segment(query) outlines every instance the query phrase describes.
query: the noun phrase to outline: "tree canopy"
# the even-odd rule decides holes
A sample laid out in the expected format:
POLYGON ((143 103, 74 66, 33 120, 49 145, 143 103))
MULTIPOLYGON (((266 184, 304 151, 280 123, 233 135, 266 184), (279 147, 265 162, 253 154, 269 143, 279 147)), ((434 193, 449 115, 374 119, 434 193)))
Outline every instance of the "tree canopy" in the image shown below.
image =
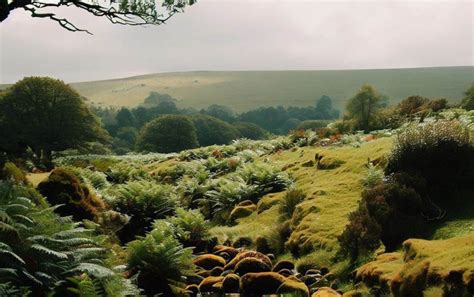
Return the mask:
POLYGON ((192 120, 195 127, 196 127, 199 145, 202 146, 207 146, 216 144, 218 145, 225 144, 229 144, 232 140, 237 139, 241 136, 238 130, 230 124, 214 117, 200 114, 192 116, 192 120))
POLYGON ((186 6, 195 4, 198 0, 106 0, 104 4, 91 0, 55 0, 51 1, 45 0, 0 0, 0 22, 6 20, 12 11, 21 8, 31 13, 31 16, 37 18, 47 18, 58 23, 62 27, 72 32, 81 31, 89 33, 91 32, 79 28, 67 19, 59 16, 49 9, 60 7, 73 7, 87 12, 95 16, 104 17, 114 24, 131 25, 160 25, 164 23, 175 14, 183 11, 186 6))
POLYGON ((347 109, 348 117, 355 121, 356 129, 361 129, 367 131, 369 131, 371 128, 375 119, 376 112, 381 108, 385 106, 386 97, 382 95, 373 87, 365 83, 359 90, 356 95, 349 99, 347 105, 347 109))
POLYGON ((473 110, 474 108, 474 85, 473 83, 467 91, 466 89, 465 95, 466 97, 462 100, 461 107, 467 110, 473 110))
POLYGON ((195 128, 192 121, 187 116, 179 115, 166 115, 155 119, 145 125, 141 131, 139 136, 137 145, 140 150, 164 153, 176 152, 188 149, 195 148, 199 145, 195 128))
POLYGON ((16 83, 10 88, 4 92, 0 99, 0 130, 2 137, 0 141, 0 151, 12 153, 22 153, 29 147, 40 161, 46 164, 51 161, 51 152, 80 147, 86 142, 107 140, 107 133, 102 128, 97 118, 89 111, 82 98, 76 91, 62 81, 46 77, 26 77, 16 83))

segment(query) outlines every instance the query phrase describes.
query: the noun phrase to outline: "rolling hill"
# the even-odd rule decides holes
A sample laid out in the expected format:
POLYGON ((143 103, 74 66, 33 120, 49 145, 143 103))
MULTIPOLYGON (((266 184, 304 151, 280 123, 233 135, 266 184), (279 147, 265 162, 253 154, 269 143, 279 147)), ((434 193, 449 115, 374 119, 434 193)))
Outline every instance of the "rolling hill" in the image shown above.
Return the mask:
POLYGON ((84 96, 90 99, 95 104, 103 106, 137 106, 152 91, 169 94, 178 99, 180 107, 203 108, 216 103, 230 106, 236 111, 241 112, 261 106, 272 106, 283 105, 306 106, 311 105, 323 94, 329 95, 337 108, 343 109, 345 100, 351 97, 362 84, 369 83, 389 97, 392 104, 410 95, 420 95, 433 98, 447 98, 452 102, 457 102, 463 97, 463 93, 474 80, 474 66, 460 67, 419 68, 405 69, 357 70, 284 71, 204 71, 154 74, 118 79, 75 83, 71 84, 84 96))

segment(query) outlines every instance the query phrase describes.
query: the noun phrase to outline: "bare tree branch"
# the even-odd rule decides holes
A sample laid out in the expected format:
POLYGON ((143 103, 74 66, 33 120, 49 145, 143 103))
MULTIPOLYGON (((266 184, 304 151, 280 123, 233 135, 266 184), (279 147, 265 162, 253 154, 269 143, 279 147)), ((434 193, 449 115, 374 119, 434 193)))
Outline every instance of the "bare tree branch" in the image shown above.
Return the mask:
POLYGON ((185 6, 194 4, 197 0, 119 0, 120 3, 110 3, 106 6, 99 5, 95 0, 57 0, 57 2, 50 2, 47 0, 10 0, 0 0, 0 22, 4 21, 9 15, 12 10, 20 8, 30 12, 32 17, 43 18, 48 18, 56 22, 62 27, 71 32, 84 32, 93 34, 87 30, 79 28, 65 18, 58 17, 54 12, 45 11, 49 8, 66 7, 72 6, 86 11, 98 17, 104 17, 114 24, 135 26, 152 25, 160 25, 164 23, 177 13, 182 12, 185 6), (163 11, 159 13, 159 6, 163 11))

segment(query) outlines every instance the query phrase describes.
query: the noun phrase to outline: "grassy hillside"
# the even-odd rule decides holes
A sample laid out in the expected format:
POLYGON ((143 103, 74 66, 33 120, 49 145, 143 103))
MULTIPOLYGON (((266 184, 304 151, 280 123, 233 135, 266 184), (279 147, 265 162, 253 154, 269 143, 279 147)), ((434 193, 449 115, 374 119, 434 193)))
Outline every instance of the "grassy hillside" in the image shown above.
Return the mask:
POLYGON ((390 97, 392 103, 415 94, 435 98, 444 97, 456 102, 463 97, 463 93, 474 80, 474 67, 446 67, 441 68, 396 69, 390 70, 348 70, 326 71, 287 71, 191 72, 155 74, 119 79, 77 83, 72 84, 80 93, 96 103, 102 105, 125 106, 134 106, 142 102, 145 97, 152 91, 169 94, 177 98, 181 107, 189 107, 202 108, 215 103, 231 106, 237 111, 244 111, 261 106, 282 105, 308 106, 313 104, 323 94, 329 95, 334 101, 335 106, 342 109, 346 100, 365 82, 375 86, 383 93, 390 97))

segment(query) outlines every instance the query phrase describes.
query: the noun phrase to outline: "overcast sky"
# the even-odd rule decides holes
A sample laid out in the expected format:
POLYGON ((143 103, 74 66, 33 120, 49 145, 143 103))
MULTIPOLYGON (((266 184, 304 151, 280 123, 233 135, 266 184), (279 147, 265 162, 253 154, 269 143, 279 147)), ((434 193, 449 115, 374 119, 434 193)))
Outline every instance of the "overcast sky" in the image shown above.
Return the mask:
POLYGON ((9 83, 30 75, 47 75, 63 79, 70 82, 123 77, 149 73, 200 70, 262 70, 391 68, 474 65, 473 1, 382 0, 366 1, 230 0, 200 0, 197 4, 171 19, 166 25, 155 27, 128 27, 110 24, 107 20, 87 15, 69 8, 65 10, 78 26, 91 30, 95 35, 68 32, 51 21, 33 18, 23 11, 14 11, 7 20, 0 24, 0 38, 1 64, 0 83, 9 83))

